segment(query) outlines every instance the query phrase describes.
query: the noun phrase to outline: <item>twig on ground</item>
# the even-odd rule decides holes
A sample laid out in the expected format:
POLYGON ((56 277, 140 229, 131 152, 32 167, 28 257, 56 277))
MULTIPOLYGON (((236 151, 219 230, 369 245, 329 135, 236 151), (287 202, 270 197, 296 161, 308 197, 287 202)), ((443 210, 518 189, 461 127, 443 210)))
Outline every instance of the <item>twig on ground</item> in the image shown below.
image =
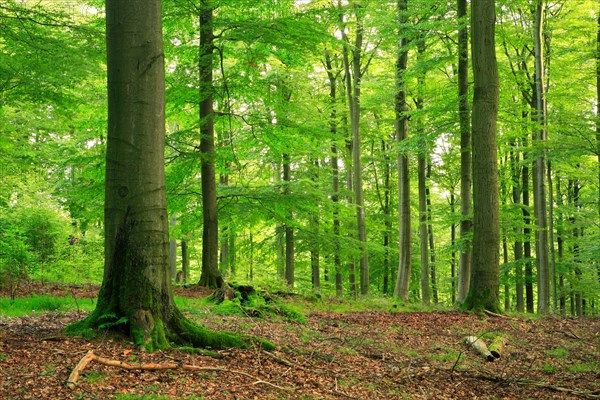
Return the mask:
POLYGON ((79 362, 73 370, 68 379, 67 383, 67 387, 71 389, 75 388, 79 375, 92 360, 104 365, 112 366, 128 370, 169 370, 180 369, 190 371, 207 371, 231 373, 245 376, 254 380, 253 385, 258 384, 264 384, 283 391, 291 391, 292 389, 278 386, 269 382, 257 379, 252 375, 242 371, 228 369, 220 367, 204 367, 187 364, 170 363, 160 364, 151 363, 131 364, 122 361, 105 358, 95 354, 91 349, 79 362))
POLYGON ((517 318, 511 317, 507 315, 498 314, 488 310, 483 310, 484 313, 490 316, 504 319, 513 320, 517 320, 517 318))

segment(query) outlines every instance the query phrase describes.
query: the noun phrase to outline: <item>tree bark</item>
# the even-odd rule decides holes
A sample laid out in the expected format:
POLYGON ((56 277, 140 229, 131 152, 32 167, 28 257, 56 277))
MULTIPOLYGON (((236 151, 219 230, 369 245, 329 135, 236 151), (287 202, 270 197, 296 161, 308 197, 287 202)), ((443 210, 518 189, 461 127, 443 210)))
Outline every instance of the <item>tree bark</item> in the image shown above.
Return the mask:
MULTIPOLYGON (((170 237, 169 246, 169 263, 170 269, 171 279, 175 279, 177 274, 177 244, 176 239, 170 237)), ((170 227, 174 227, 176 223, 176 220, 174 216, 170 216, 170 227)))
POLYGON ((406 90, 405 75, 407 68, 409 42, 405 29, 408 20, 407 15, 407 0, 398 0, 397 7, 398 12, 399 36, 396 65, 396 93, 394 98, 395 110, 395 123, 396 139, 400 148, 397 156, 398 178, 399 240, 399 263, 394 295, 405 301, 409 299, 409 292, 411 272, 412 242, 411 235, 410 190, 410 182, 408 158, 407 152, 401 149, 402 142, 408 139, 408 105, 406 99, 406 90))
POLYGON ((339 165, 337 129, 337 86, 338 74, 333 73, 333 66, 330 52, 326 52, 325 55, 326 68, 329 82, 329 99, 331 107, 329 119, 329 127, 331 135, 331 154, 332 184, 332 194, 331 199, 333 203, 333 224, 334 248, 334 267, 336 294, 338 297, 343 294, 341 268, 340 245, 340 230, 339 207, 339 165))
MULTIPOLYGON (((345 25, 343 16, 340 12, 340 20, 344 45, 343 57, 345 66, 346 78, 346 85, 352 137, 352 156, 354 203, 356 209, 357 237, 360 243, 359 276, 360 293, 365 296, 369 291, 369 271, 367 243, 366 217, 364 203, 364 196, 362 172, 360 124, 361 110, 361 84, 363 72, 362 68, 363 26, 361 12, 362 6, 357 2, 353 2, 352 5, 355 12, 356 22, 356 33, 354 43, 352 47, 352 59, 350 63, 348 51, 350 44, 345 31, 345 25)), ((338 3, 340 10, 342 3, 338 3)))
POLYGON ((472 172, 471 153, 471 135, 470 114, 468 96, 468 24, 465 20, 467 16, 467 0, 457 0, 459 25, 458 38, 458 69, 459 121, 461 138, 460 142, 461 152, 461 187, 460 210, 461 214, 460 233, 461 248, 459 265, 457 301, 462 304, 469 290, 472 252, 470 239, 472 228, 471 201, 472 172))
POLYGON ((426 159, 424 154, 420 153, 418 157, 418 187, 419 209, 419 227, 420 249, 421 277, 421 299, 423 304, 430 305, 429 267, 428 241, 427 220, 426 192, 425 188, 426 182, 426 159))
POLYGON ((546 7, 545 0, 538 0, 536 5, 534 26, 535 36, 534 35, 535 71, 536 111, 537 128, 534 143, 542 149, 542 153, 534 160, 533 171, 534 213, 536 224, 536 255, 537 277, 537 288, 538 300, 537 305, 538 313, 545 314, 549 312, 550 300, 550 287, 548 235, 546 180, 546 157, 545 153, 546 131, 546 102, 543 29, 544 23, 544 16, 546 7))
MULTIPOLYGON (((290 223, 293 216, 291 210, 288 217, 289 221, 285 223, 285 281, 288 286, 294 288, 295 272, 295 267, 294 263, 295 259, 294 250, 294 230, 290 223)), ((289 154, 283 154, 283 170, 284 194, 289 196, 291 193, 290 183, 291 179, 291 171, 290 158, 289 154)))
POLYGON ((189 275, 189 266, 188 247, 187 240, 183 239, 182 241, 181 239, 181 246, 182 268, 182 276, 181 283, 186 284, 187 284, 189 275))
POLYGON ((463 305, 468 309, 486 309, 493 312, 499 312, 499 216, 496 137, 499 85, 495 46, 495 0, 478 0, 472 4, 471 13, 474 92, 472 117, 473 175, 473 199, 474 203, 473 248, 472 270, 469 293, 463 305))
MULTIPOLYGON (((519 226, 515 228, 517 238, 514 243, 515 276, 515 285, 516 309, 519 313, 524 311, 523 262, 522 264, 523 256, 522 228, 519 226)), ((521 189, 519 184, 521 180, 521 170, 519 166, 519 152, 517 146, 517 142, 514 141, 510 143, 512 149, 510 155, 513 182, 512 193, 512 200, 514 205, 520 204, 521 196, 521 189)))
MULTIPOLYGON (((165 113, 164 64, 160 0, 106 0, 108 88, 108 139, 106 157, 105 209, 105 270, 96 308, 86 319, 70 326, 68 330, 74 333, 96 329, 109 321, 117 329, 129 334, 137 345, 149 349, 166 348, 172 342, 219 348, 236 346, 245 347, 249 342, 245 337, 226 332, 212 332, 186 319, 174 304, 169 268, 169 245, 164 166, 165 113)), ((273 348, 271 344, 263 342, 268 347, 273 348)))
POLYGON ((203 219, 202 270, 199 285, 211 288, 223 288, 224 282, 218 263, 219 244, 218 213, 216 187, 214 136, 213 83, 213 56, 214 46, 213 23, 213 7, 210 0, 202 0, 199 9, 200 28, 199 59, 198 63, 200 82, 200 140, 203 219))

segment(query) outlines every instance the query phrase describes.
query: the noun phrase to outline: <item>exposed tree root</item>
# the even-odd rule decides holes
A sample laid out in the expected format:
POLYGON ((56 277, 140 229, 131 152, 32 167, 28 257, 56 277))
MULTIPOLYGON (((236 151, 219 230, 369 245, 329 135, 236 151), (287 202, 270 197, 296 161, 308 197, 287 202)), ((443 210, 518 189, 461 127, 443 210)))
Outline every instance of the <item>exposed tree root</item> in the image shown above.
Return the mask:
POLYGON ((178 369, 190 371, 207 371, 231 373, 245 376, 254 380, 253 385, 260 384, 264 384, 279 390, 286 391, 291 391, 291 388, 285 388, 256 378, 250 374, 242 371, 232 370, 220 367, 204 367, 187 364, 172 363, 158 364, 152 363, 130 364, 122 361, 105 358, 97 355, 91 350, 86 353, 73 370, 70 375, 66 384, 68 388, 73 389, 75 388, 80 374, 91 361, 95 361, 103 365, 116 367, 128 370, 174 370, 178 369))

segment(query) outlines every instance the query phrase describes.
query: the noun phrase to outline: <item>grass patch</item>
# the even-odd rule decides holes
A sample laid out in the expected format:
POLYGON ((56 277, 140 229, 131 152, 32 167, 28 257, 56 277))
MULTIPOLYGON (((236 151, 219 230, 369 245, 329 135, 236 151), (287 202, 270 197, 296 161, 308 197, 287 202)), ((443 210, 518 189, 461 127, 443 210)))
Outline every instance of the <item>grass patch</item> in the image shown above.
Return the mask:
POLYGON ((73 311, 77 309, 85 311, 92 311, 95 307, 93 299, 75 299, 71 297, 41 296, 34 295, 29 297, 17 298, 13 300, 6 298, 0 298, 0 315, 14 316, 19 317, 32 314, 54 311, 63 312, 73 311))
POLYGON ((592 362, 588 363, 579 363, 568 367, 569 372, 580 373, 596 372, 600 370, 600 362, 592 362))
POLYGON ((547 350, 545 351, 546 355, 558 358, 564 358, 568 356, 569 354, 568 350, 564 348, 554 348, 556 349, 547 350))
POLYGON ((102 372, 94 371, 90 371, 85 374, 84 380, 89 383, 98 383, 106 379, 106 374, 102 372))

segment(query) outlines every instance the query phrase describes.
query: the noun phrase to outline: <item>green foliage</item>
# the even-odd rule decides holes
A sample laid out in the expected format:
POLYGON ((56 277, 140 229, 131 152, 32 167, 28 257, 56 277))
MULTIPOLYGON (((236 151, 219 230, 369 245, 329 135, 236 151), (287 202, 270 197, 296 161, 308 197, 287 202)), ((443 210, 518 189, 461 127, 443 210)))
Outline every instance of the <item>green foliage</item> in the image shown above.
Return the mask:
MULTIPOLYGON (((245 280, 280 289, 284 226, 294 227, 296 291, 303 294, 312 291, 310 252, 320 250, 322 300, 311 304, 312 309, 416 309, 412 304, 396 304, 387 298, 374 296, 338 304, 328 298, 336 293, 335 272, 341 275, 343 296, 350 294, 348 266, 359 253, 354 207, 347 173, 352 164, 345 145, 349 135, 348 114, 341 61, 340 15, 352 42, 356 32, 356 15, 364 18, 364 44, 369 64, 361 83, 361 129, 371 289, 391 294, 398 262, 397 181, 396 158, 399 152, 409 157, 413 192, 416 188, 416 154, 430 154, 431 223, 434 240, 440 302, 449 305, 458 280, 450 272, 465 244, 449 236, 460 222, 459 147, 456 78, 456 28, 454 4, 425 0, 409 3, 407 24, 398 27, 396 8, 391 2, 364 1, 360 10, 342 2, 341 8, 330 2, 222 0, 215 11, 215 104, 216 156, 221 244, 229 246, 229 258, 221 261, 227 280, 245 280), (397 145, 394 135, 395 60, 399 33, 410 39, 408 69, 405 74, 410 118, 409 139, 397 145), (282 154, 290 155, 293 180, 284 188, 281 176, 282 154), (339 189, 334 194, 331 162, 335 148, 339 163, 339 189), (337 97, 332 100, 324 55, 328 51, 337 97), (417 47, 422 41, 425 49, 420 55, 417 47), (339 221, 340 235, 332 235, 339 221), (423 99, 422 108, 416 106, 418 97, 423 99)), ((0 285, 14 291, 26 279, 79 283, 101 281, 103 262, 103 208, 106 99, 102 2, 29 2, 5 0, 0 13, 0 123, 0 285), (80 239, 78 245, 68 245, 70 235, 80 239)), ((551 5, 547 20, 549 69, 547 156, 552 164, 555 248, 560 237, 563 255, 555 254, 557 278, 565 282, 556 294, 576 303, 578 295, 597 311, 599 288, 597 261, 600 257, 598 216, 595 66, 596 5, 590 0, 551 5)), ((192 281, 197 279, 202 242, 199 172, 197 10, 188 2, 163 2, 167 96, 166 172, 169 213, 178 216, 170 237, 188 241, 192 281)), ((501 1, 498 8, 497 41, 501 83, 498 140, 502 233, 507 240, 509 259, 502 269, 502 283, 510 286, 513 309, 516 272, 527 259, 515 260, 514 247, 517 241, 535 242, 535 231, 526 234, 523 213, 533 208, 512 201, 512 189, 524 190, 512 172, 521 172, 541 150, 528 140, 535 129, 528 100, 533 68, 531 18, 526 0, 501 1)), ((247 314, 256 317, 274 315, 300 322, 295 310, 253 299, 251 304, 224 303, 218 306, 188 304, 189 313, 247 314)), ((414 237, 411 301, 419 301, 419 241, 414 237)), ((413 226, 417 223, 416 194, 412 193, 413 226)))
POLYGON ((99 317, 99 321, 105 321, 107 322, 103 322, 98 325, 98 329, 109 329, 119 325, 122 325, 127 324, 128 320, 126 317, 119 317, 115 314, 114 313, 110 313, 108 314, 104 314, 99 317))
POLYGON ((0 297, 0 315, 21 316, 28 315, 32 313, 41 313, 50 311, 67 312, 77 308, 81 310, 88 311, 92 310, 94 306, 94 301, 87 299, 75 299, 67 297, 39 296, 35 296, 11 299, 0 297))

